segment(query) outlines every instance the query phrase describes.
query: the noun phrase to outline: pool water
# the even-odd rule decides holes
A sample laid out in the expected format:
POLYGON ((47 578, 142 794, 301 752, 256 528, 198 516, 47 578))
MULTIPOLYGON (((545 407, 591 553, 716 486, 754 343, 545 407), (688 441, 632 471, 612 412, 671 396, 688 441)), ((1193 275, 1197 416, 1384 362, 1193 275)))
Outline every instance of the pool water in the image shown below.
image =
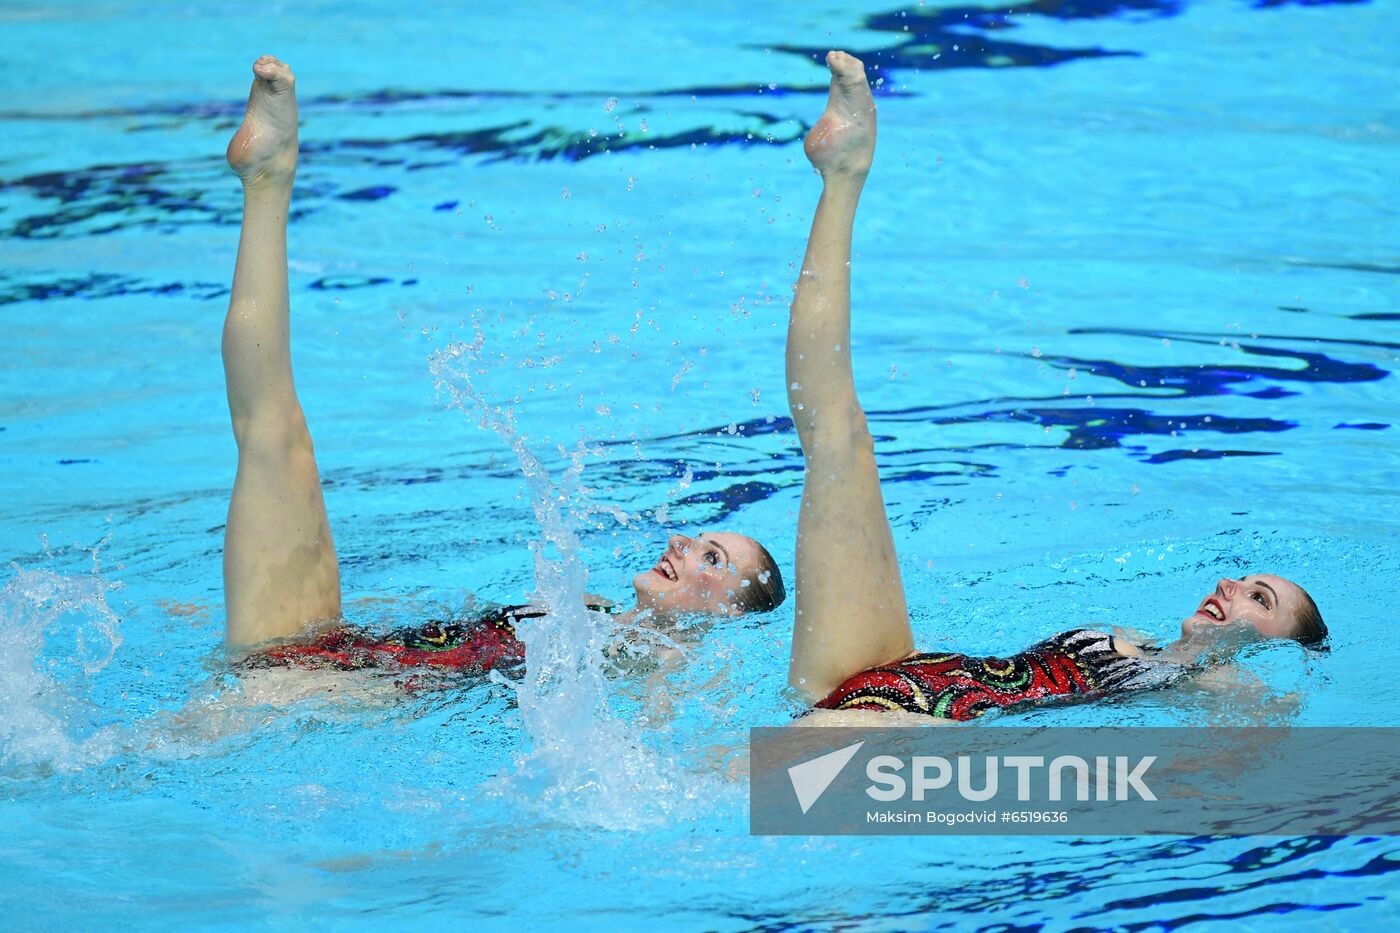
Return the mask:
POLYGON ((1325 657, 1282 643, 1245 653, 1237 695, 1185 688, 1107 703, 1021 712, 975 725, 1395 725, 1400 454, 1397 432, 1397 3, 1263 0, 1040 2, 998 8, 917 3, 626 5, 379 5, 343 0, 257 11, 244 4, 10 3, 3 11, 7 67, 0 81, 0 322, 0 908, 36 927, 366 926, 743 929, 1378 927, 1397 915, 1400 848, 1388 838, 751 838, 743 773, 748 727, 786 723, 801 707, 784 685, 792 609, 682 634, 683 668, 600 659, 601 620, 570 612, 531 628, 531 675, 405 689, 394 678, 285 672, 238 678, 223 656, 220 551, 234 458, 217 352, 241 204, 222 159, 258 53, 275 52, 296 68, 303 124, 289 249, 298 387, 314 433, 351 619, 388 626, 581 587, 621 599, 673 529, 727 528, 753 534, 790 568, 802 464, 785 406, 781 358, 787 301, 818 189, 798 143, 826 93, 814 55, 840 46, 865 59, 879 84, 880 148, 856 226, 854 356, 921 646, 1010 651, 1075 624, 1119 625, 1165 640, 1220 576, 1272 569, 1309 587, 1334 632, 1325 657))

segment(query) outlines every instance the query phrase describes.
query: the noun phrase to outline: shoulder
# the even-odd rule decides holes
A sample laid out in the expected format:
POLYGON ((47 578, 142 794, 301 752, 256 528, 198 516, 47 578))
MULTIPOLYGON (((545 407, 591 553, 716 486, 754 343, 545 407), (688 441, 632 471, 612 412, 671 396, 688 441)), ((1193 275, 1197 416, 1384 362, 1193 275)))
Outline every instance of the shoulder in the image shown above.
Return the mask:
POLYGON ((1035 645, 1037 649, 1052 649, 1072 654, 1085 653, 1097 653, 1114 650, 1114 639, 1110 633, 1094 629, 1081 628, 1064 631, 1050 637, 1035 645))
POLYGON ((1181 665, 1158 656, 1156 650, 1149 645, 1138 644, 1123 636, 1097 630, 1082 629, 1067 633, 1063 637, 1074 637, 1080 646, 1072 655, 1077 663, 1093 673, 1099 687, 1107 690, 1153 688, 1171 683, 1189 671, 1181 665))
POLYGON ((1110 642, 1111 646, 1117 653, 1126 657, 1135 657, 1140 658, 1148 656, 1143 648, 1124 639, 1116 637, 1111 637, 1110 642))
MULTIPOLYGON (((474 616, 476 622, 504 622, 512 624, 519 620, 543 617, 549 613, 549 606, 539 603, 492 606, 474 616)), ((584 595, 583 606, 588 609, 611 614, 617 605, 604 597, 589 593, 584 595)))
POLYGON ((1142 647, 1125 638, 1097 629, 1082 628, 1065 631, 1049 638, 1036 647, 1054 648, 1073 654, 1111 654, 1127 658, 1145 658, 1149 653, 1142 647))

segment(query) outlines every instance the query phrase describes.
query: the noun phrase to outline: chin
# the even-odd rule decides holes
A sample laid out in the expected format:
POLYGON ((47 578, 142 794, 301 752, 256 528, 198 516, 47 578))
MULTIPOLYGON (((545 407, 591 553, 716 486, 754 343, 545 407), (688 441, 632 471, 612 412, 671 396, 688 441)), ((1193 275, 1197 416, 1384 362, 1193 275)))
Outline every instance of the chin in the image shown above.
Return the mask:
POLYGON ((1223 627, 1224 623, 1212 623, 1192 617, 1182 622, 1182 633, 1183 637, 1199 636, 1217 631, 1223 627))
POLYGON ((649 585, 648 577, 649 571, 638 574, 634 577, 632 583, 637 606, 642 609, 654 605, 656 597, 649 585))

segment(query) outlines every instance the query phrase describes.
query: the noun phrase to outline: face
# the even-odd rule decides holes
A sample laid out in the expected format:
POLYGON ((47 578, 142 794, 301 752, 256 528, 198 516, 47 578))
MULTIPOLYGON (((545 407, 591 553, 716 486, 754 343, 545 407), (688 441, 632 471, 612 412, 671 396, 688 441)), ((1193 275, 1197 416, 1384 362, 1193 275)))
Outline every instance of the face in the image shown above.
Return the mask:
POLYGON ((1292 636, 1305 603, 1302 590, 1296 585, 1280 577, 1263 574, 1251 574, 1239 579, 1224 578, 1218 582, 1214 591, 1202 601, 1197 611, 1182 623, 1183 636, 1209 631, 1212 627, 1231 626, 1249 626, 1265 638, 1287 638, 1292 636))
POLYGON ((739 614, 732 606, 746 579, 752 584, 758 580, 760 551, 756 542, 742 535, 723 532, 709 532, 693 537, 678 534, 670 536, 667 546, 652 569, 637 575, 633 581, 638 608, 651 610, 656 615, 665 617, 688 613, 727 615, 739 614))

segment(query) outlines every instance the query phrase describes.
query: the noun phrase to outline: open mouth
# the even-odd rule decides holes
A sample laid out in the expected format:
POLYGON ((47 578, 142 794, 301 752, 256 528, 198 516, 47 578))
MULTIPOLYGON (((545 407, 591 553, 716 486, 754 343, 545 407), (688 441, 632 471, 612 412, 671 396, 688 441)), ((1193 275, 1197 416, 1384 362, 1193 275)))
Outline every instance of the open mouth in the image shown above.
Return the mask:
POLYGON ((678 576, 673 566, 668 558, 663 556, 652 571, 673 582, 678 581, 678 576))
POLYGON ((1216 621, 1222 622, 1225 621, 1225 614, 1223 608, 1219 602, 1212 597, 1207 599, 1198 610, 1198 614, 1206 615, 1216 621))

